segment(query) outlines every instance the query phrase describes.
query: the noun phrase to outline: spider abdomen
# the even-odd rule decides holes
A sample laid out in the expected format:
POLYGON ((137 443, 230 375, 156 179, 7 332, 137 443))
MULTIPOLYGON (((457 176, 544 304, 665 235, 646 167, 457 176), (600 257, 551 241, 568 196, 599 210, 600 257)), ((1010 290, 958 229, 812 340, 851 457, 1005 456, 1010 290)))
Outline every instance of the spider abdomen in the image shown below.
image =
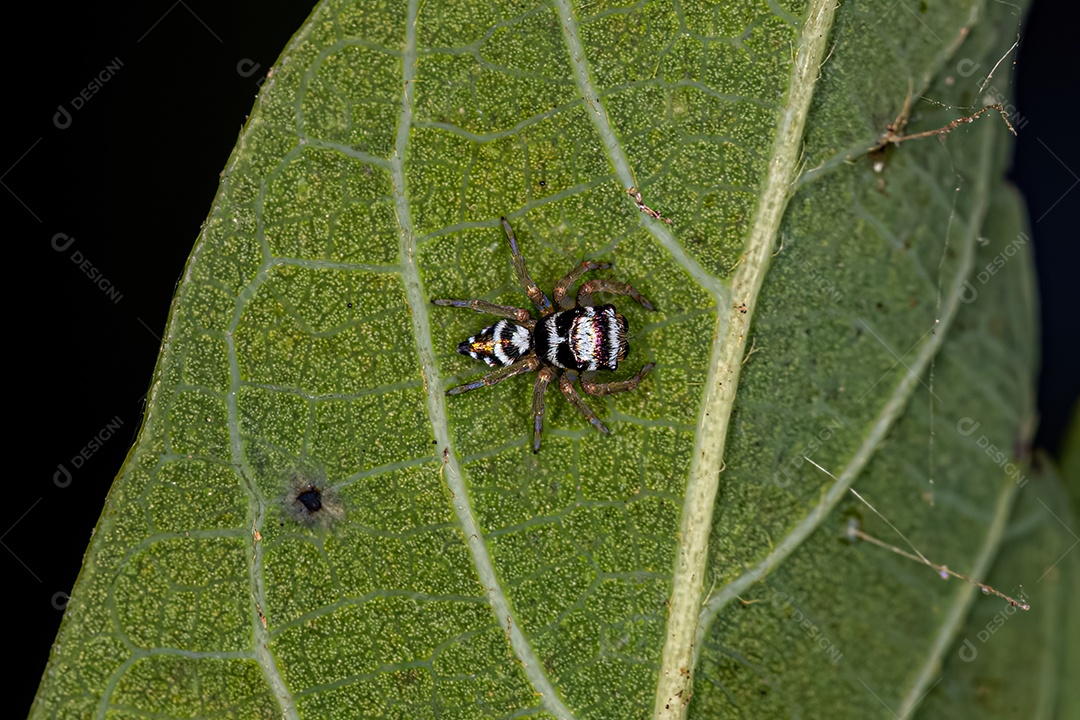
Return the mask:
POLYGON ((490 366, 509 366, 528 353, 531 348, 531 333, 527 328, 507 320, 501 320, 495 324, 485 328, 477 334, 460 343, 457 349, 459 353, 484 362, 490 366))
POLYGON ((533 341, 537 354, 542 361, 557 367, 582 371, 615 370, 628 353, 627 330, 628 326, 625 318, 617 313, 613 305, 608 304, 599 308, 589 307, 580 307, 555 313, 544 318, 537 323, 533 341))

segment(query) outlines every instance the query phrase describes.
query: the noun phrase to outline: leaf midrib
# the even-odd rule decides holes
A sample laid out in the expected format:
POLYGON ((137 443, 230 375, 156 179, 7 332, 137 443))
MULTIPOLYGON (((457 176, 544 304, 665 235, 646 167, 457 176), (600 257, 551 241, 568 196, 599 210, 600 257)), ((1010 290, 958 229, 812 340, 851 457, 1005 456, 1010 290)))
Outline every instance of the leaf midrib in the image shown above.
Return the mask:
POLYGON ((736 396, 749 329, 797 171, 805 125, 838 4, 832 0, 815 0, 810 6, 793 64, 789 91, 779 118, 775 139, 759 201, 740 264, 731 284, 730 303, 718 306, 718 316, 706 387, 698 418, 698 427, 685 494, 669 611, 654 707, 654 719, 678 720, 684 717, 693 691, 695 644, 712 520, 729 423, 736 396))

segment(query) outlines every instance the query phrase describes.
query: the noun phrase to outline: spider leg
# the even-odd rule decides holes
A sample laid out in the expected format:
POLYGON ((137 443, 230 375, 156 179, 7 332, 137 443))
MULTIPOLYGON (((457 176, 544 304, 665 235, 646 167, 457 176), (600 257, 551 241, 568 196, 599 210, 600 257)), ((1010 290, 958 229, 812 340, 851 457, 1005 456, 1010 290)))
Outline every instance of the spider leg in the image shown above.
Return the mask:
POLYGON ((655 363, 648 363, 634 376, 630 379, 605 383, 597 383, 593 382, 591 377, 582 376, 581 382, 582 388, 587 394, 595 396, 600 396, 632 390, 638 385, 645 375, 649 373, 655 365, 655 363))
POLYGON ((606 434, 610 434, 609 430, 599 419, 592 410, 580 397, 574 387, 574 381, 576 378, 576 373, 570 371, 561 375, 559 379, 560 390, 575 409, 592 424, 595 429, 600 432, 606 434))
POLYGON ((513 265, 520 284, 532 302, 542 314, 548 314, 552 309, 552 303, 532 279, 528 273, 524 259, 517 245, 516 238, 512 229, 505 217, 500 217, 501 223, 511 248, 513 265))
POLYGON ((501 368, 473 381, 447 390, 447 395, 457 395, 480 388, 496 384, 510 377, 534 371, 539 367, 541 361, 531 353, 520 360, 506 367, 501 368))
POLYGON ((573 305, 566 302, 567 296, 570 286, 578 280, 581 276, 587 272, 599 269, 606 269, 611 267, 611 263, 598 263, 588 260, 584 260, 580 265, 558 281, 554 288, 552 298, 554 303, 565 309, 572 309, 573 305))
POLYGON ((648 310, 655 310, 654 306, 629 284, 603 279, 594 279, 585 283, 580 287, 577 297, 577 305, 582 306, 592 306, 592 294, 599 292, 604 292, 621 295, 629 296, 648 310))
POLYGON ((441 306, 457 307, 471 309, 477 312, 494 315, 512 320, 521 325, 530 329, 536 325, 529 311, 519 308, 494 304, 480 299, 469 300, 433 299, 433 304, 441 306))
POLYGON ((533 449, 536 454, 539 450, 541 442, 545 409, 545 392, 548 385, 557 374, 551 367, 544 367, 539 372, 535 383, 532 410, 534 425, 533 449))

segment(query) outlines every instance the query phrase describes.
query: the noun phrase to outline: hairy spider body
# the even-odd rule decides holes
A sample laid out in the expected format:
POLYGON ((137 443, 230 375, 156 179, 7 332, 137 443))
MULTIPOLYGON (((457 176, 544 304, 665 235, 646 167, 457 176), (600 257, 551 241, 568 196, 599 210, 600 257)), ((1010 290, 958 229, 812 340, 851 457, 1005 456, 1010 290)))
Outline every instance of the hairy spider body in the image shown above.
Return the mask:
POLYGON ((543 362, 561 368, 582 371, 615 370, 628 353, 629 348, 626 336, 628 325, 624 317, 617 314, 613 305, 608 304, 600 308, 580 307, 555 313, 541 319, 533 336, 534 349, 543 362))
POLYGON ((533 400, 534 435, 533 450, 538 453, 541 442, 545 404, 544 395, 548 384, 557 378, 560 389, 569 402, 600 432, 609 433, 608 429, 582 400, 573 386, 579 379, 583 390, 588 394, 600 396, 634 389, 655 364, 649 362, 631 379, 606 383, 593 382, 597 370, 615 370, 629 352, 627 320, 609 303, 596 308, 592 302, 593 293, 601 292, 629 296, 650 311, 654 307, 630 285, 607 280, 591 280, 581 285, 574 302, 568 296, 569 289, 587 271, 610 268, 610 264, 585 261, 556 283, 553 294, 555 306, 529 276, 511 227, 505 218, 500 219, 511 248, 513 263, 520 284, 540 314, 538 321, 527 310, 494 304, 483 300, 432 300, 435 305, 466 308, 504 318, 457 345, 457 351, 498 369, 474 381, 448 389, 446 394, 455 395, 494 384, 515 375, 537 371, 533 400))

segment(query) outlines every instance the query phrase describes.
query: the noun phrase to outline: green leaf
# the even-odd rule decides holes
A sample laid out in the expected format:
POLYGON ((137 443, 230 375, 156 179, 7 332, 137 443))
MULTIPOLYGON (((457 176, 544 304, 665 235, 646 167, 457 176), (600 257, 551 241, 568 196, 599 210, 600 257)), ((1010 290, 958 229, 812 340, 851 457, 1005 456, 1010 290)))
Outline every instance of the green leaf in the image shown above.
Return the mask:
POLYGON ((975 710, 966 698, 1053 697, 1058 687, 1033 673, 992 672, 997 684, 981 688, 980 664, 950 660, 977 620, 1000 612, 1004 602, 872 543, 843 540, 852 521, 870 536, 982 580, 1002 545, 1009 549, 992 578, 1006 591, 1060 616, 1061 586, 1038 582, 1067 536, 1023 531, 1042 500, 1023 459, 1034 427, 1035 295, 1021 205, 1002 179, 1009 128, 991 111, 942 137, 899 143, 871 161, 866 154, 913 97, 910 133, 935 129, 1007 95, 1009 62, 999 62, 1016 36, 1015 6, 977 1, 865 7, 828 0, 680 5, 410 3, 322 3, 281 55, 222 176, 222 185, 177 292, 141 433, 112 490, 86 557, 33 709, 33 717, 647 718, 902 716, 926 699, 928 715, 975 710), (453 351, 491 318, 429 303, 448 296, 524 306, 498 220, 509 217, 532 274, 545 290, 584 258, 615 263, 596 275, 634 284, 658 311, 616 297, 631 326, 631 356, 613 377, 628 378, 647 361, 657 366, 636 391, 587 400, 614 433, 601 436, 550 387, 542 452, 531 452, 531 377, 447 398, 445 388, 479 377, 487 368, 453 351), (626 191, 633 185, 671 224, 644 214, 626 191))
POLYGON ((1035 569, 1039 574, 1028 587, 1038 610, 1026 613, 1015 607, 969 599, 970 609, 953 648, 943 660, 943 680, 926 699, 925 718, 952 718, 970 713, 982 718, 1074 718, 1080 705, 1080 697, 1075 682, 1080 646, 1080 624, 1076 621, 1080 591, 1080 554, 1071 552, 1078 541, 1073 532, 1080 524, 1069 503, 1064 484, 1049 458, 1039 458, 1040 470, 1018 480, 1031 489, 1019 495, 1014 513, 1004 533, 1000 556, 987 580, 992 583, 1014 583, 1016 578, 1030 577, 1035 569))

